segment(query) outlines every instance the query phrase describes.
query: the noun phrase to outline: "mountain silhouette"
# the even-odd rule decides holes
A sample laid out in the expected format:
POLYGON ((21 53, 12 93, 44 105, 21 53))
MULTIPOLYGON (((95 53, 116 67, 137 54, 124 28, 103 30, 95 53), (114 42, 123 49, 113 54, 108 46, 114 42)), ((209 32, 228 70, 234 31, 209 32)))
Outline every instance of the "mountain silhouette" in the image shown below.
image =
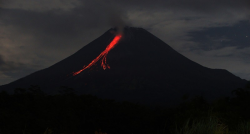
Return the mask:
POLYGON ((82 69, 84 65, 86 66, 100 54, 115 37, 114 31, 117 29, 112 28, 96 39, 69 57, 49 67, 29 75, 11 83, 0 87, 0 90, 5 90, 13 94, 15 88, 27 88, 31 85, 39 85, 43 91, 49 94, 57 94, 61 86, 73 88, 77 94, 91 94, 103 98, 142 103, 147 104, 169 104, 180 101, 183 95, 192 96, 198 95, 210 100, 225 96, 231 96, 231 91, 240 87, 244 87, 247 81, 242 79, 223 69, 211 69, 200 65, 192 61, 180 54, 158 38, 142 28, 138 28, 126 27, 121 39, 118 43, 107 55, 107 62, 111 69, 102 69, 101 64, 100 60, 96 64, 77 75, 73 76, 72 73, 82 69))

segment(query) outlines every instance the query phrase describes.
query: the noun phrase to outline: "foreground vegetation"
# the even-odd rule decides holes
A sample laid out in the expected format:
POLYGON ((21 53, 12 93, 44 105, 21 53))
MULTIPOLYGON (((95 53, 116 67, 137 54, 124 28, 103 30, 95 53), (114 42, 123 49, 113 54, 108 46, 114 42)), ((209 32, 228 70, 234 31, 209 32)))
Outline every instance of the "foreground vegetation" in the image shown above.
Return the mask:
POLYGON ((28 89, 16 89, 15 94, 10 95, 5 92, 0 92, 0 133, 3 134, 19 133, 28 134, 109 134, 192 134, 250 134, 250 87, 242 89, 238 89, 233 92, 237 97, 231 98, 223 98, 208 104, 203 98, 197 97, 189 101, 183 101, 183 103, 178 106, 173 108, 157 107, 152 108, 127 102, 118 102, 111 100, 100 99, 94 96, 88 95, 76 95, 71 91, 73 90, 65 87, 61 94, 51 96, 44 94, 38 86, 33 86, 28 89))

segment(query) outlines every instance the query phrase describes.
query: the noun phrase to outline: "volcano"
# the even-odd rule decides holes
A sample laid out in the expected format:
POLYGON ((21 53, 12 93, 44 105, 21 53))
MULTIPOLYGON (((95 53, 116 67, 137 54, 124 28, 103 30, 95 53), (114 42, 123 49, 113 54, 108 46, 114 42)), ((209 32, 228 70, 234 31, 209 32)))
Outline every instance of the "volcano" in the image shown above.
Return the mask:
POLYGON ((240 87, 244 87, 247 81, 242 79, 223 69, 211 69, 200 65, 192 61, 180 54, 158 38, 142 28, 136 28, 129 27, 125 28, 122 36, 119 40, 114 48, 108 52, 104 61, 108 63, 108 68, 104 69, 100 60, 94 64, 75 75, 71 74, 82 69, 91 63, 103 52, 116 36, 113 32, 117 29, 112 28, 96 39, 69 57, 45 69, 36 72, 11 83, 0 87, 0 90, 5 90, 13 94, 15 88, 27 88, 31 85, 39 85, 44 92, 50 94, 57 94, 61 86, 69 87, 74 89, 76 94, 90 94, 103 98, 135 102, 146 104, 170 104, 175 102, 179 102, 184 95, 189 96, 202 96, 205 98, 210 100, 225 96, 231 96, 231 91, 240 87))

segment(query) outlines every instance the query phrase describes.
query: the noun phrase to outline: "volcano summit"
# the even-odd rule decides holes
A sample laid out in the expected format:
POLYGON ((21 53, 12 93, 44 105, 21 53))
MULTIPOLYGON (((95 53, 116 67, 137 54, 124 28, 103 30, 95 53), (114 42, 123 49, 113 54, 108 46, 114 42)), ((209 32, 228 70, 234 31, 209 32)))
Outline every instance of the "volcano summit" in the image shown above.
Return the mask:
POLYGON ((247 81, 235 76, 226 70, 218 69, 212 69, 204 67, 190 60, 177 52, 161 40, 142 28, 130 28, 124 28, 124 33, 113 48, 106 55, 103 60, 97 59, 94 64, 75 75, 71 74, 80 70, 87 66, 91 63, 106 50, 108 46, 116 36, 113 31, 116 29, 110 29, 98 38, 82 48, 74 54, 48 68, 36 72, 9 84, 1 86, 0 90, 6 90, 12 94, 15 88, 27 88, 31 85, 39 85, 43 91, 49 94, 57 94, 61 86, 66 86, 74 89, 77 94, 91 94, 103 98, 136 102, 147 104, 167 104, 180 101, 183 95, 194 96, 202 96, 211 100, 219 97, 230 96, 232 90, 240 87, 244 87, 247 81), (104 70, 102 65, 103 63, 108 64, 106 69, 104 70))

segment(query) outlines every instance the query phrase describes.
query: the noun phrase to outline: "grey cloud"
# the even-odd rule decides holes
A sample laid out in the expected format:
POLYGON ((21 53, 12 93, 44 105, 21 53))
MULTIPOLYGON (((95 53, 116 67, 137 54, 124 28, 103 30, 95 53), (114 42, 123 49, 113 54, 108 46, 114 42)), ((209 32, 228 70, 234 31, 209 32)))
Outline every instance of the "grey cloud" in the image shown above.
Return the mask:
POLYGON ((34 39, 34 45, 37 45, 49 47, 56 47, 60 46, 61 48, 68 46, 72 40, 79 40, 78 38, 86 36, 92 36, 87 34, 88 32, 93 33, 93 31, 103 30, 103 29, 107 30, 112 27, 121 27, 126 25, 124 19, 125 21, 126 16, 123 11, 119 11, 116 7, 103 4, 94 8, 90 6, 85 4, 86 5, 81 5, 75 8, 70 11, 56 10, 44 11, 44 12, 20 9, 10 9, 0 8, 1 11, 0 16, 0 24, 8 26, 14 26, 17 31, 21 34, 21 33, 32 35, 34 39))
POLYGON ((189 36, 193 37, 189 40, 196 42, 200 44, 199 46, 200 48, 198 49, 208 50, 215 49, 219 49, 230 46, 234 46, 238 48, 242 48, 249 47, 250 38, 246 37, 246 36, 250 34, 249 30, 247 29, 250 29, 250 21, 241 21, 231 26, 216 27, 208 28, 203 28, 202 30, 198 31, 193 31, 189 32, 189 36))
POLYGON ((154 10, 168 10, 178 8, 183 10, 188 9, 188 10, 209 11, 224 10, 223 7, 227 7, 245 9, 250 9, 250 4, 249 0, 219 0, 215 1, 203 0, 204 1, 196 0, 173 0, 169 1, 155 0, 139 0, 135 1, 129 0, 109 0, 105 1, 99 0, 95 0, 89 1, 85 0, 81 0, 82 3, 73 8, 69 11, 57 10, 53 10, 42 12, 35 12, 30 10, 6 9, 2 9, 1 17, 0 20, 6 24, 12 24, 22 29, 20 30, 26 32, 30 32, 33 34, 37 34, 41 33, 50 34, 56 36, 66 35, 69 36, 76 36, 82 33, 86 29, 96 28, 101 27, 111 27, 118 26, 131 25, 131 23, 127 21, 127 12, 131 10, 139 10, 145 8, 151 8, 154 10))
POLYGON ((65 10, 65 11, 69 10, 73 8, 78 4, 78 0, 44 0, 1 0, 2 3, 1 3, 0 7, 11 9, 22 9, 36 11, 46 11, 54 9, 58 9, 65 10))
POLYGON ((248 9, 249 11, 250 5, 250 1, 248 0, 218 0, 214 1, 208 0, 135 0, 107 0, 104 2, 101 0, 92 0, 91 2, 87 0, 81 0, 85 5, 95 9, 96 10, 104 5, 112 5, 119 8, 127 10, 128 9, 134 8, 141 9, 145 8, 150 9, 150 8, 154 10, 171 9, 180 9, 185 10, 185 9, 197 11, 208 12, 214 12, 218 10, 225 10, 225 8, 235 8, 248 9), (98 4, 98 3, 102 3, 103 4, 98 4))
POLYGON ((17 9, 2 9, 2 13, 0 17, 0 22, 5 26, 11 26, 16 29, 11 33, 15 35, 22 34, 26 34, 32 37, 33 42, 31 42, 33 46, 54 47, 62 47, 67 46, 66 43, 69 45, 71 40, 80 40, 76 38, 78 38, 84 34, 86 35, 91 29, 91 33, 95 29, 100 29, 106 26, 98 24, 102 24, 99 19, 96 23, 93 19, 89 21, 89 18, 85 15, 81 16, 73 11, 69 13, 61 13, 57 13, 58 11, 37 12, 17 9))
POLYGON ((36 12, 29 10, 9 10, 5 9, 2 11, 1 18, 6 19, 7 23, 16 23, 25 27, 30 27, 30 29, 34 28, 38 29, 47 33, 55 34, 59 34, 68 33, 68 35, 73 35, 78 33, 85 28, 99 27, 104 25, 112 27, 113 26, 120 26, 128 25, 131 23, 126 22, 127 18, 126 12, 133 9, 139 10, 145 8, 151 8, 154 10, 167 10, 175 8, 192 10, 199 11, 208 11, 225 10, 224 7, 234 8, 238 8, 248 10, 250 9, 250 0, 216 0, 218 1, 205 0, 199 1, 201 0, 170 0, 166 1, 158 0, 120 0, 109 0, 105 1, 99 0, 81 0, 82 3, 78 5, 70 11, 66 12, 61 10, 52 10, 44 12, 36 12))
POLYGON ((21 63, 18 63, 10 61, 5 61, 2 55, 0 55, 0 71, 12 71, 18 69, 22 67, 23 67, 25 66, 21 63))
POLYGON ((74 15, 64 14, 56 14, 56 11, 39 12, 29 11, 17 9, 2 9, 1 20, 6 25, 11 25, 18 26, 19 29, 23 30, 23 32, 30 32, 35 33, 40 32, 48 34, 58 35, 65 34, 69 35, 73 35, 79 31, 76 27, 73 26, 77 25, 79 27, 82 20, 77 20, 77 19, 74 15))
POLYGON ((0 9, 2 11, 0 20, 6 25, 13 25, 19 28, 21 32, 29 32, 33 34, 50 34, 56 36, 66 35, 69 37, 76 36, 80 34, 87 29, 104 27, 107 26, 107 27, 122 26, 126 25, 124 20, 125 16, 122 12, 117 9, 113 7, 102 5, 98 10, 92 9, 89 6, 85 7, 81 6, 71 10, 70 12, 66 12, 59 10, 54 10, 43 12, 36 12, 27 10, 17 9, 0 9))
POLYGON ((0 55, 0 68, 4 63, 5 65, 5 60, 4 62, 3 57, 4 56, 0 55))

